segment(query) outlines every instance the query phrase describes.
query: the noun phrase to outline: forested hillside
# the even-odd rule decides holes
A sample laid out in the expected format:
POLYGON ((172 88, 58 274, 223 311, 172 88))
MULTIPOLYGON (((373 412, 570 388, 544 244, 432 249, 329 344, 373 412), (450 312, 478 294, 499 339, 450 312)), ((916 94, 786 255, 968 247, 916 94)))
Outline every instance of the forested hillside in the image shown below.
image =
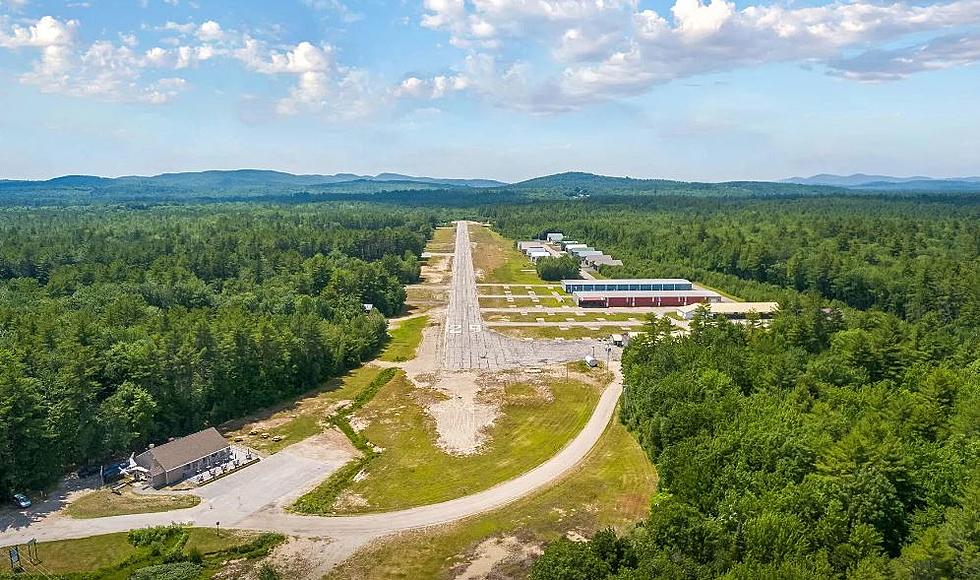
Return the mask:
POLYGON ((623 357, 626 380, 621 416, 658 468, 661 486, 648 519, 621 538, 605 531, 587 544, 561 540, 551 545, 533 569, 533 578, 895 578, 976 578, 980 573, 980 282, 980 208, 959 199, 945 202, 854 198, 805 200, 663 200, 640 203, 572 204, 486 208, 487 215, 507 233, 522 237, 556 229, 625 260, 625 267, 603 270, 608 275, 686 276, 752 299, 778 299, 784 307, 769 328, 738 326, 700 316, 687 337, 673 337, 666 322, 649 325, 647 338, 632 343, 623 357))
POLYGON ((520 239, 556 229, 624 260, 624 267, 603 267, 603 272, 612 276, 685 276, 749 299, 767 300, 807 292, 857 308, 883 310, 909 320, 933 319, 934 323, 963 322, 976 331, 980 321, 980 198, 954 198, 950 200, 895 200, 854 197, 725 200, 717 199, 665 198, 626 201, 614 198, 604 202, 485 207, 484 213, 506 234, 520 239))
POLYGON ((126 208, 5 210, 0 215, 0 490, 37 489, 53 482, 66 468, 130 452, 152 442, 198 430, 301 393, 374 355, 386 336, 385 316, 401 311, 406 293, 401 285, 418 279, 418 257, 436 220, 430 213, 337 205, 275 207, 253 206, 164 207, 143 210, 126 208), (372 303, 376 310, 367 314, 363 304, 372 303))

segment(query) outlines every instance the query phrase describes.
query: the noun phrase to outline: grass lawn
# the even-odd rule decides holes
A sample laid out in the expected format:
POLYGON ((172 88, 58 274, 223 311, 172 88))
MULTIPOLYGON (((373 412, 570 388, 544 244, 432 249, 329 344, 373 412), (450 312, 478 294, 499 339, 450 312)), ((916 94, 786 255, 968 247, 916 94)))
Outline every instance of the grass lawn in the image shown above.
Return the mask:
POLYGON ((434 229, 433 235, 427 243, 424 251, 435 252, 453 252, 455 245, 455 226, 446 226, 434 229))
POLYGON ((562 307, 577 308, 570 298, 566 298, 562 300, 549 295, 543 296, 539 296, 539 301, 534 303, 528 295, 515 295, 513 301, 508 302, 506 298, 490 298, 482 296, 478 297, 479 304, 483 308, 509 308, 513 305, 517 311, 522 308, 537 307, 562 308, 562 307))
POLYGON ((200 498, 193 495, 172 495, 138 494, 126 489, 119 494, 113 493, 109 488, 102 488, 79 497, 68 505, 64 513, 72 518, 83 519, 105 517, 119 515, 160 512, 193 507, 200 503, 200 498))
POLYGON ((724 297, 736 302, 741 302, 745 301, 742 298, 726 292, 720 289, 708 286, 699 282, 695 282, 695 287, 700 287, 706 290, 712 291, 716 292, 724 297))
POLYGON ((513 242, 484 226, 469 226, 470 240, 478 245, 473 252, 473 258, 474 268, 478 271, 477 281, 481 283, 526 284, 547 284, 537 275, 533 265, 527 257, 514 247, 513 242))
MULTIPOLYGON (((481 285, 477 287, 478 295, 503 295, 506 289, 516 295, 526 295, 529 291, 526 284, 504 285, 506 284, 496 284, 492 285, 481 285)), ((532 286, 532 290, 540 296, 551 296, 553 292, 563 296, 570 296, 562 288, 560 284, 553 283, 548 286, 532 286)))
MULTIPOLYGON (((148 548, 137 548, 128 542, 128 533, 114 533, 78 539, 38 543, 38 556, 45 571, 57 574, 70 573, 97 572, 92 578, 129 578, 132 571, 145 565, 151 565, 160 556, 152 556, 148 548), (133 559, 132 566, 123 564, 129 559, 133 559)), ((205 556, 243 545, 258 537, 258 533, 235 530, 221 530, 219 535, 213 528, 188 528, 188 538, 183 550, 186 553, 195 548, 205 556)), ((25 570, 29 572, 35 570, 31 564, 25 562, 25 570)))
MULTIPOLYGON (((569 340, 587 338, 597 339, 607 338, 613 334, 621 334, 626 331, 614 326, 599 327, 599 330, 591 330, 587 327, 570 327, 566 330, 563 330, 557 326, 526 326, 504 327, 489 327, 494 331, 509 336, 520 338, 529 338, 552 339, 561 338, 569 340)), ((639 326, 631 330, 639 330, 643 327, 639 326)))
POLYGON ((429 286, 422 285, 406 286, 407 302, 427 303, 448 302, 448 292, 446 288, 433 288, 429 286))
POLYGON ((371 419, 370 425, 361 432, 370 442, 386 450, 366 466, 367 477, 350 485, 348 491, 367 500, 367 506, 343 506, 340 513, 353 513, 387 511, 434 503, 474 493, 516 476, 551 458, 583 428, 598 399, 600 388, 577 381, 543 377, 544 384, 532 388, 526 383, 509 384, 504 387, 502 412, 489 431, 488 442, 480 453, 467 456, 448 455, 436 445, 437 435, 434 422, 414 397, 420 394, 407 380, 393 380, 364 410, 364 416, 371 419), (550 390, 554 400, 548 401, 542 396, 528 396, 528 389, 535 393, 540 389, 550 390))
POLYGON ((275 453, 288 446, 321 432, 323 428, 321 422, 327 418, 328 410, 339 401, 353 399, 383 370, 379 367, 365 366, 349 372, 345 375, 328 381, 323 388, 308 394, 301 398, 223 426, 220 430, 230 439, 241 437, 244 443, 256 450, 266 453, 275 453), (262 433, 268 433, 271 437, 263 438, 262 433), (279 441, 272 441, 276 436, 283 438, 279 441))
POLYGON ((483 313, 484 320, 489 322, 502 321, 517 322, 535 323, 539 317, 545 322, 558 324, 565 323, 567 318, 571 318, 576 322, 606 321, 635 322, 645 323, 650 315, 639 313, 600 313, 591 312, 580 315, 570 312, 556 311, 553 315, 546 312, 538 312, 530 311, 525 315, 520 314, 521 309, 517 308, 514 312, 499 312, 483 313))
MULTIPOLYGON (((552 541, 572 529, 586 536, 608 526, 623 531, 648 514, 650 498, 655 491, 657 479, 655 470, 635 440, 614 418, 598 443, 582 463, 553 486, 497 510, 439 528, 409 533, 377 542, 360 551, 333 571, 328 578, 452 578, 460 571, 452 568, 468 561, 475 547, 485 538, 515 536, 525 545, 552 541)), ((506 569, 495 568, 492 577, 526 577, 529 561, 506 569)))
POLYGON ((384 361, 403 362, 414 358, 422 337, 422 333, 430 320, 428 316, 421 316, 404 320, 395 328, 389 331, 390 340, 379 358, 384 361))

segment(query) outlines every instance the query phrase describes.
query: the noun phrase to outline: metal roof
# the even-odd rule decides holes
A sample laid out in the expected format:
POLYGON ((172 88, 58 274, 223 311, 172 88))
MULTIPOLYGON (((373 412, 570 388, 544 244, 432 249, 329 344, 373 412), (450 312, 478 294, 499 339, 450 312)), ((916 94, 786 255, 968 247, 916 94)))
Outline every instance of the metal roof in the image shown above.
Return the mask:
POLYGON ((663 279, 607 279, 585 280, 562 280, 562 285, 573 284, 680 284, 692 284, 688 279, 665 278, 663 279))
POLYGON ((582 299, 602 298, 611 297, 647 297, 651 298, 666 297, 720 297, 720 294, 707 290, 673 290, 651 291, 576 291, 572 293, 573 296, 582 299))

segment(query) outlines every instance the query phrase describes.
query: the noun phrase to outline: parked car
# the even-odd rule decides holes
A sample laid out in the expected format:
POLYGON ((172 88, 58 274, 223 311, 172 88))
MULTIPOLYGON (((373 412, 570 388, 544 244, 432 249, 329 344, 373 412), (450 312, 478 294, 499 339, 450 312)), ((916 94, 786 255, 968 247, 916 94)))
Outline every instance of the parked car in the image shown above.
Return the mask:
POLYGON ((21 493, 18 493, 13 495, 14 502, 21 508, 24 509, 31 507, 32 503, 30 499, 26 495, 21 493))

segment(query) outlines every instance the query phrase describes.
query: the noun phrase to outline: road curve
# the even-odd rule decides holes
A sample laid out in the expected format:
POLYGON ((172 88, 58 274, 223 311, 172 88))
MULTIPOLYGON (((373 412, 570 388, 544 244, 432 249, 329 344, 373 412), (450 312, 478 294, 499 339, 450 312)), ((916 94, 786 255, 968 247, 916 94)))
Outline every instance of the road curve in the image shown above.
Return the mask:
MULTIPOLYGON (((553 483, 577 465, 597 443, 613 416, 623 387, 620 363, 614 360, 609 363, 615 379, 604 390, 588 422, 575 438, 553 457, 522 475, 475 494, 439 503, 392 512, 338 517, 304 516, 286 513, 271 504, 249 513, 234 514, 225 506, 216 506, 204 501, 199 507, 156 514, 139 514, 83 520, 52 516, 18 526, 10 526, 0 533, 0 545, 23 543, 33 538, 43 541, 77 538, 175 522, 212 527, 220 513, 223 517, 222 527, 279 532, 292 535, 327 537, 334 539, 337 563, 369 540, 393 533, 448 523, 486 512, 513 502, 553 483)), ((461 342, 469 342, 464 334, 461 342)))

